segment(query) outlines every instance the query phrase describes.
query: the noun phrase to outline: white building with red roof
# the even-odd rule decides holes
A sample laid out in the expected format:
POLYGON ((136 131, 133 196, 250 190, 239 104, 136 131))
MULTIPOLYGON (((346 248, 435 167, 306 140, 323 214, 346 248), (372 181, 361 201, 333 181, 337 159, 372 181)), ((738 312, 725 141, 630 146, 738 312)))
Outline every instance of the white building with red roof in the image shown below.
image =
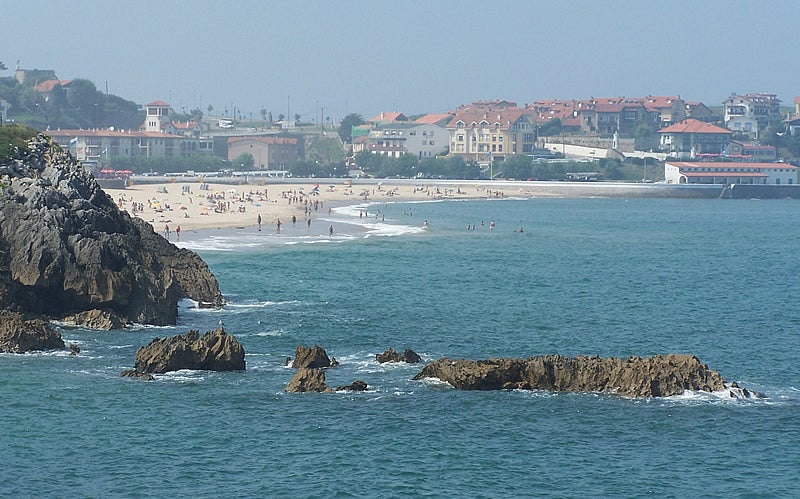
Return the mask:
POLYGON ((797 183, 797 167, 784 163, 750 163, 728 162, 665 162, 665 182, 672 184, 716 184, 725 185, 738 184, 791 185, 797 183))
POLYGON ((694 119, 687 119, 659 130, 661 149, 666 152, 676 153, 680 156, 694 157, 698 154, 723 154, 730 142, 733 134, 730 130, 694 119))

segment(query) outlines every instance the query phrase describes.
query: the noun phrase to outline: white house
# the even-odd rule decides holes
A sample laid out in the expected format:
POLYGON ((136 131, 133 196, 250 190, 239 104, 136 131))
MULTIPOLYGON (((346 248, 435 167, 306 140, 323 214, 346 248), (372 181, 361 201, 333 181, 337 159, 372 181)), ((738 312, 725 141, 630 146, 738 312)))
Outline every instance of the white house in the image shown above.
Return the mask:
POLYGON ((422 124, 411 122, 393 122, 380 125, 370 131, 363 148, 375 154, 386 155, 392 157, 399 157, 403 154, 411 154, 420 159, 432 158, 448 151, 449 141, 450 136, 447 130, 442 127, 431 124, 422 124))
POLYGON ((760 184, 789 185, 797 183, 797 168, 787 163, 757 163, 725 162, 665 162, 665 182, 673 184, 760 184))
POLYGON ((742 95, 733 94, 724 101, 724 121, 727 128, 735 132, 747 133, 757 137, 759 132, 758 117, 767 122, 773 116, 779 116, 780 101, 775 94, 755 93, 750 93, 742 95))

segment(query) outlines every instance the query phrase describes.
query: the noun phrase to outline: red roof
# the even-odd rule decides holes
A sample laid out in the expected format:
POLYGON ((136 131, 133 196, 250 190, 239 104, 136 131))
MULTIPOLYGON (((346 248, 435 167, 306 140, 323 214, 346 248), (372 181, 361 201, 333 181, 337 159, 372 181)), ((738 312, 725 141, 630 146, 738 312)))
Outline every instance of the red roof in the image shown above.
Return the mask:
POLYGON ((375 123, 390 123, 396 121, 407 121, 407 119, 403 113, 397 112, 382 112, 368 121, 368 122, 375 123))
POLYGON ((147 104, 147 107, 169 107, 169 104, 165 102, 158 100, 147 104))
POLYGON ((268 136, 245 136, 241 137, 228 137, 228 145, 238 142, 245 141, 254 141, 269 144, 297 144, 297 138, 282 137, 268 136))
POLYGON ((415 120, 415 123, 424 124, 435 124, 444 121, 449 121, 452 115, 446 113, 442 114, 428 114, 421 117, 415 120))
POLYGON ((681 169, 681 175, 688 177, 767 177, 767 173, 757 172, 737 172, 727 171, 705 172, 683 171, 681 169))
POLYGON ((99 130, 61 129, 47 131, 46 134, 54 138, 60 137, 61 138, 67 137, 71 138, 78 137, 140 137, 163 138, 169 138, 182 139, 185 137, 178 135, 173 135, 160 132, 127 131, 107 130, 99 130))
MULTIPOLYGON (((788 163, 752 163, 730 162, 668 162, 669 165, 677 167, 682 170, 684 168, 712 168, 719 169, 723 168, 735 170, 760 169, 765 169, 769 170, 776 169, 796 169, 798 168, 788 163)), ((718 171, 715 173, 728 173, 718 171)))
POLYGON ((693 119, 687 119, 659 130, 658 133, 664 134, 671 133, 684 133, 707 134, 725 134, 732 135, 732 131, 708 123, 693 119))
POLYGON ((497 122, 501 129, 507 129, 521 118, 526 112, 530 112, 523 108, 515 107, 492 108, 491 107, 467 107, 458 109, 453 119, 448 123, 447 128, 457 128, 457 123, 461 120, 467 128, 473 123, 479 124, 485 120, 491 127, 497 122))
POLYGON ((70 84, 72 80, 48 80, 34 85, 33 89, 39 92, 44 93, 52 92, 56 85, 64 87, 70 84))

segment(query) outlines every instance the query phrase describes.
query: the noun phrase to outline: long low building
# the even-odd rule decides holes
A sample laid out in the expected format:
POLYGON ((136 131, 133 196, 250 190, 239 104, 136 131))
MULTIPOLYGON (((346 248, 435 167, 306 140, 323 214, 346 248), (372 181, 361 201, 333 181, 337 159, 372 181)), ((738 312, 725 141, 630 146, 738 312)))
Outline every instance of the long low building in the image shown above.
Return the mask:
POLYGON ((797 167, 786 163, 750 163, 728 162, 665 162, 665 182, 673 184, 720 184, 724 185, 737 184, 787 185, 797 184, 797 167))

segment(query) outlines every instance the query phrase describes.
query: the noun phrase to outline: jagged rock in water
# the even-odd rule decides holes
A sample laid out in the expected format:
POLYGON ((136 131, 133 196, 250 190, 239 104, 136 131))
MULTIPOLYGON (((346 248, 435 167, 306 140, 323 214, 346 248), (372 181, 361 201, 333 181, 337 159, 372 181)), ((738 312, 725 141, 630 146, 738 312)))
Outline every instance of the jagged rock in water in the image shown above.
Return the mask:
POLYGON ((286 392, 292 392, 296 393, 305 392, 329 392, 333 390, 326 384, 325 373, 321 369, 300 367, 290 381, 285 389, 286 392))
POLYGON ((376 359, 378 363, 400 362, 413 363, 417 363, 421 361, 420 357, 417 353, 410 349, 405 349, 401 355, 392 348, 389 348, 381 354, 376 354, 376 359))
POLYGON ((136 354, 135 370, 145 373, 162 373, 184 369, 197 370, 230 371, 245 369, 245 353, 241 344, 232 335, 228 335, 222 326, 206 333, 201 337, 199 332, 195 330, 168 338, 155 338, 147 345, 139 349, 136 354))
POLYGON ((112 312, 126 322, 160 325, 174 324, 177 316, 177 303, 182 297, 220 306, 224 303, 216 279, 202 260, 190 250, 178 248, 156 233, 149 224, 120 210, 89 173, 48 138, 41 134, 29 143, 30 152, 20 159, 6 160, 7 167, 0 172, 0 309, 12 310, 57 319, 94 309, 112 312))
POLYGON ((336 388, 336 391, 367 391, 368 387, 367 383, 363 381, 359 380, 355 380, 354 382, 349 385, 339 386, 341 387, 336 388))
POLYGON ((121 372, 120 375, 122 377, 127 377, 135 379, 140 379, 146 381, 152 381, 156 379, 152 374, 139 371, 135 369, 129 369, 121 372))
POLYGON ((711 392, 726 389, 725 381, 718 372, 711 370, 692 355, 669 354, 655 356, 651 358, 631 357, 627 359, 578 356, 572 358, 560 355, 539 356, 526 359, 493 359, 478 361, 442 358, 426 366, 414 379, 437 378, 460 389, 471 390, 528 389, 570 392, 609 392, 634 397, 656 397, 677 395, 687 390, 711 392))
POLYGON ((294 359, 291 366, 293 368, 318 368, 331 367, 331 362, 325 350, 317 345, 314 345, 314 348, 310 348, 306 346, 297 346, 294 359))
POLYGON ((0 353, 22 353, 65 348, 65 344, 60 334, 51 327, 46 321, 39 319, 25 319, 20 313, 14 312, 0 311, 0 353))
POLYGON ((81 312, 74 315, 68 316, 63 319, 64 322, 80 327, 97 330, 112 330, 124 328, 126 324, 124 319, 113 312, 94 309, 86 311, 81 312))

